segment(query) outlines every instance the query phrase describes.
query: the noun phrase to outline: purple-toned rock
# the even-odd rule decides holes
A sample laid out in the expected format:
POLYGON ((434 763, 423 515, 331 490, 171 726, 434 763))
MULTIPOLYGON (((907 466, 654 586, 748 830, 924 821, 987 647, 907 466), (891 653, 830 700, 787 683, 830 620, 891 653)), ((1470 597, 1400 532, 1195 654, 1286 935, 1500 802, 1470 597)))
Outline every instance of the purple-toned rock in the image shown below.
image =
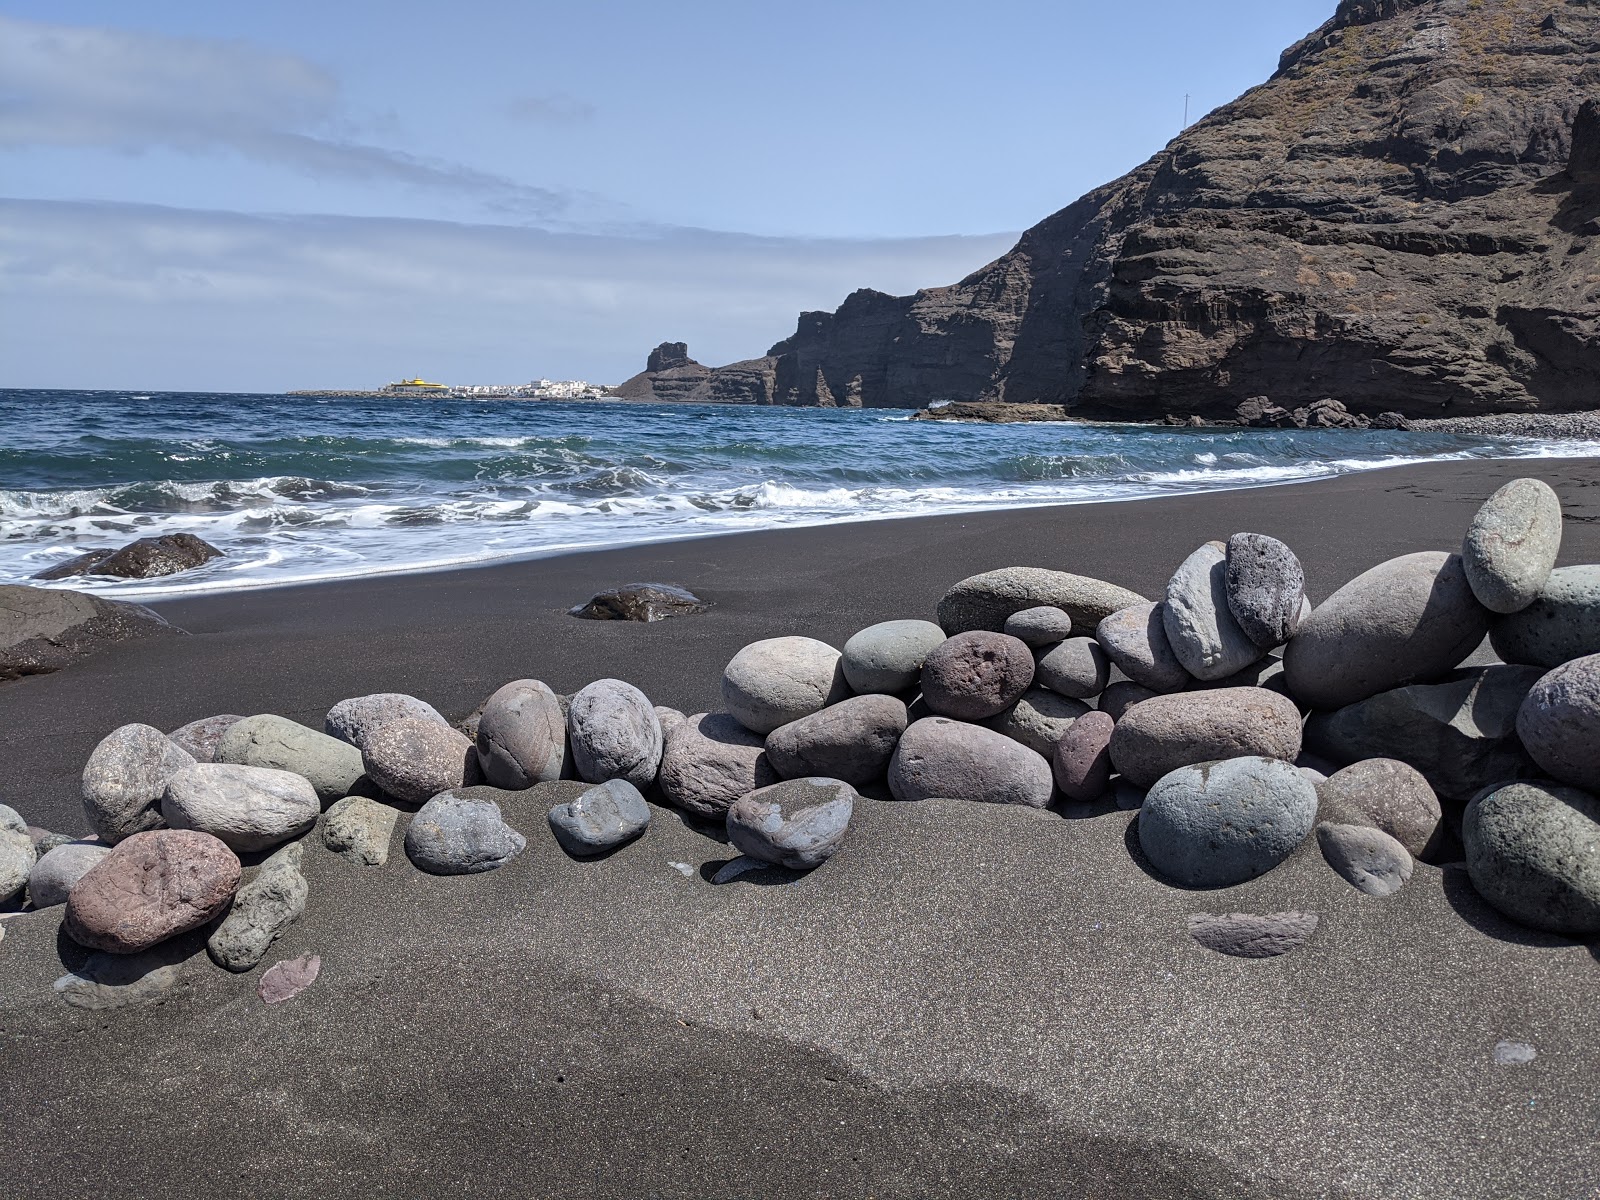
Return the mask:
POLYGON ((1101 693, 1097 702, 1098 709, 1111 717, 1113 721, 1120 720, 1127 709, 1136 704, 1160 694, 1149 688, 1128 679, 1109 684, 1101 693))
POLYGON ((851 694, 842 670, 840 652, 827 644, 808 637, 790 636, 761 640, 741 648, 724 670, 721 693, 727 711, 750 731, 764 735, 785 724, 806 717, 851 694))
POLYGON ((889 767, 888 782, 892 795, 900 801, 916 801, 934 797, 994 803, 1008 803, 1043 809, 1051 799, 1053 783, 1049 761, 1025 746, 990 729, 940 717, 933 717, 913 722, 901 738, 889 767))
POLYGON ((362 755, 367 773, 382 790, 405 803, 422 804, 443 792, 477 782, 478 769, 473 744, 460 732, 448 726, 417 718, 403 718, 385 724, 371 733, 362 755))
POLYGON ((377 693, 338 701, 326 714, 324 724, 325 734, 361 749, 365 747, 366 739, 370 733, 388 722, 403 718, 413 718, 448 725, 448 721, 431 705, 410 695, 395 693, 377 693))
POLYGON ((922 699, 929 709, 943 716, 973 721, 994 717, 1018 701, 1033 681, 1035 667, 1032 649, 1015 637, 987 631, 972 631, 951 636, 927 656, 922 672, 922 699))
POLYGON ((1254 755, 1292 761, 1301 750, 1300 714, 1292 702, 1280 694, 1259 688, 1231 688, 1188 692, 1154 697, 1129 708, 1116 723, 1110 742, 1110 758, 1119 773, 1138 786, 1147 787, 1181 766, 1254 755))
POLYGON ((231 726, 244 718, 240 715, 223 714, 204 718, 186 724, 167 735, 173 742, 188 753, 198 762, 213 762, 218 743, 231 726))
POLYGON ((67 900, 64 927, 69 936, 81 945, 118 954, 131 954, 203 925, 228 908, 241 879, 241 865, 236 855, 219 838, 192 830, 156 830, 131 834, 76 882, 67 900))
POLYGON ((723 818, 735 799, 779 780, 764 751, 763 739, 729 715, 700 713, 667 732, 657 784, 666 802, 697 816, 723 818))
POLYGON ((1425 777, 1412 766, 1394 759, 1374 758, 1362 760, 1332 774, 1318 785, 1319 820, 1335 824, 1365 826, 1379 829, 1402 844, 1412 856, 1432 861, 1441 849, 1445 834, 1440 801, 1425 777))
POLYGON ((751 792, 735 801, 727 813, 726 828, 730 841, 743 855, 798 870, 812 870, 833 855, 843 842, 853 811, 856 792, 846 783, 832 779, 813 777, 789 780, 751 792))
POLYGON ((1002 631, 1021 640, 1034 649, 1047 648, 1065 640, 1072 632, 1071 616, 1063 609, 1049 604, 1023 610, 1008 617, 1002 631))
POLYGON ((1227 541, 1225 562, 1227 607, 1234 620, 1247 637, 1260 648, 1268 650, 1287 642, 1297 629, 1305 600, 1303 568, 1292 550, 1278 539, 1256 533, 1237 533, 1227 541))
POLYGON ((503 685, 484 702, 475 731, 476 754, 484 776, 492 786, 517 791, 563 777, 568 755, 567 718, 559 697, 546 685, 538 680, 522 679, 503 685))
POLYGON ((259 997, 268 1005, 279 1003, 292 998, 305 990, 316 980, 320 971, 321 962, 320 955, 306 954, 292 960, 285 960, 268 969, 263 975, 257 989, 259 997))
POLYGON ((645 694, 634 686, 618 679, 601 679, 586 686, 571 697, 568 715, 569 735, 574 765, 580 778, 593 784, 621 778, 641 790, 654 784, 664 746, 660 720, 645 694))
POLYGON ((1520 740, 1534 761, 1559 782, 1592 789, 1600 785, 1600 653, 1570 661, 1548 672, 1533 685, 1518 710, 1516 728, 1520 740))
POLYGON ((1075 637, 1061 642, 1038 656, 1035 665, 1034 679, 1037 684, 1060 695, 1081 700, 1098 695, 1109 682, 1110 660, 1095 638, 1075 637))
POLYGON ((94 748, 82 774, 82 795, 86 821, 104 843, 114 844, 135 833, 157 828, 163 823, 158 807, 168 779, 180 769, 194 764, 195 759, 157 729, 143 724, 128 724, 113 731, 94 748))
POLYGON ((1113 719, 1104 711, 1093 711, 1079 718, 1063 733, 1054 750, 1052 766, 1056 787, 1069 799, 1082 802, 1093 800, 1103 795, 1109 786, 1111 771, 1109 747, 1114 725, 1113 719))
POLYGON ((768 735, 765 745, 767 758, 778 775, 786 779, 820 777, 840 780, 853 785, 863 785, 882 778, 899 739, 908 725, 906 704, 891 695, 869 694, 846 699, 821 711, 780 727, 768 735))
POLYGON ((1181 690, 1191 682, 1191 677, 1174 652, 1165 630, 1165 604, 1147 602, 1123 609, 1107 616, 1096 626, 1095 637, 1110 659, 1130 680, 1155 692, 1169 692, 1181 690))

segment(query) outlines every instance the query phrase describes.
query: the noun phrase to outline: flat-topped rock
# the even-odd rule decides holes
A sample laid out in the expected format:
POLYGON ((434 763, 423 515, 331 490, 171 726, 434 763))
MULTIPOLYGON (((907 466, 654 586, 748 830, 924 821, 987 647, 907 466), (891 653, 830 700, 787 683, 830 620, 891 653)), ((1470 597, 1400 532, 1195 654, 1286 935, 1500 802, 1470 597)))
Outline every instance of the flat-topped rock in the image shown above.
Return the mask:
POLYGON ((1146 597, 1106 581, 1037 567, 1008 567, 966 578, 950 588, 938 603, 937 621, 948 635, 977 630, 1001 632, 1007 619, 1023 610, 1046 605, 1065 610, 1075 627, 1092 630, 1108 614, 1144 602, 1146 597))
POLYGON ((0 682, 27 675, 51 673, 120 641, 178 635, 185 633, 145 606, 107 599, 80 592, 23 585, 0 585, 0 682))
POLYGON ((547 816, 550 828, 564 851, 575 857, 590 857, 608 852, 641 836, 648 826, 651 818, 649 806, 636 786, 623 778, 613 778, 605 782, 586 788, 573 799, 552 805, 547 816))

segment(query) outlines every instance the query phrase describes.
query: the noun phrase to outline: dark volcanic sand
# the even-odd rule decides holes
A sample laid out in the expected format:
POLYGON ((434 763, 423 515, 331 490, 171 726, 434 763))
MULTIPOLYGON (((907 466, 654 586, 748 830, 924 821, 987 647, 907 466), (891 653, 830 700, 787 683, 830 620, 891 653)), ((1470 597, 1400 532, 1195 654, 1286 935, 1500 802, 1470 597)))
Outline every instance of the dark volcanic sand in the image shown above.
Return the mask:
MULTIPOLYGON (((308 841, 309 910, 266 960, 320 953, 322 976, 301 996, 269 1009, 254 996, 261 969, 239 978, 192 960, 163 1005, 103 1013, 70 1008, 55 998, 60 910, 8 919, 0 949, 0 1192, 30 1196, 111 1188, 142 1195, 482 1194, 603 1196, 1586 1197, 1600 1187, 1600 949, 1520 931, 1484 908, 1459 870, 1420 866, 1409 888, 1387 901, 1360 896, 1321 864, 1313 843, 1269 877, 1217 893, 1175 890, 1146 875, 1127 848, 1129 813, 1077 818, 988 806, 862 802, 846 849, 813 875, 755 874, 716 888, 704 879, 732 852, 660 809, 646 838, 599 864, 565 860, 534 811, 506 814, 530 839, 525 856, 492 875, 440 880, 413 871, 398 848, 386 869, 357 870, 308 841), (1322 923, 1305 948, 1279 959, 1248 962, 1201 949, 1185 933, 1189 913, 1317 911, 1322 923), (1538 1057, 1522 1067, 1494 1061, 1497 1041, 1531 1043, 1538 1057)), ((867 622, 928 616, 947 585, 978 570, 1024 563, 1099 575, 1152 595, 1199 542, 1247 528, 1285 538, 1303 558, 1314 599, 1378 560, 1417 549, 1455 549, 1476 505, 1504 479, 1532 473, 1555 485, 1568 511, 1563 562, 1600 561, 1600 461, 1445 463, 1237 493, 752 534, 473 570, 169 603, 158 607, 195 637, 120 646, 59 673, 0 686, 1 798, 36 823, 77 831, 76 775, 97 738, 127 720, 169 727, 215 712, 277 711, 315 725, 334 700, 374 690, 412 691, 458 717, 507 679, 530 674, 565 692, 609 673, 687 711, 715 705, 720 668, 740 645, 760 637, 803 632, 837 644, 867 622), (602 588, 638 579, 682 582, 718 604, 711 613, 648 626, 570 620, 563 609, 602 588)))

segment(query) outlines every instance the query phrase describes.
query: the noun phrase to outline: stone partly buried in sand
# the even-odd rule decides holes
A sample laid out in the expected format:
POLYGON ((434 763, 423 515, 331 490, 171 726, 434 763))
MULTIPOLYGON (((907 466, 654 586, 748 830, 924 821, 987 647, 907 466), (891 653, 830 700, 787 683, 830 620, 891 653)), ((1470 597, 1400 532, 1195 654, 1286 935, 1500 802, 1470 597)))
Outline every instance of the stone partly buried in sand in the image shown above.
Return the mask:
POLYGON ((500 867, 525 849, 526 839, 504 822, 498 803, 491 797, 497 789, 475 787, 443 792, 431 799, 413 816, 405 840, 406 854, 417 867, 431 874, 456 875, 481 873, 500 867))
POLYGON ((573 799, 555 804, 548 813, 549 825, 562 849, 574 857, 592 857, 609 852, 641 836, 648 827, 651 817, 649 806, 636 786, 624 779, 616 778, 585 789, 573 799))
POLYGON ((309 887, 302 873, 303 845, 297 842, 282 847, 262 863, 256 875, 237 890, 227 916, 207 940, 207 950, 212 960, 229 971, 246 972, 259 963, 276 940, 304 911, 309 887))
POLYGON ((711 605, 680 585, 659 583, 636 583, 596 594, 585 602, 569 610, 570 615, 584 619, 653 622, 677 616, 704 613, 711 605))
POLYGON ((161 577, 192 569, 223 555, 222 551, 193 534, 178 533, 140 539, 118 549, 91 550, 36 574, 33 579, 54 580, 86 575, 136 579, 161 577))
POLYGON ((1412 878, 1414 863, 1411 853, 1394 838, 1380 829, 1366 825, 1337 824, 1325 821, 1317 824, 1315 831, 1320 849, 1328 865, 1350 884, 1366 894, 1378 897, 1390 895, 1405 885, 1412 878))
POLYGON ((847 783, 826 778, 804 778, 782 782, 747 794, 731 805, 725 822, 729 839, 741 853, 757 859, 798 870, 814 869, 834 854, 842 844, 853 812, 856 793, 847 783))
POLYGON ((206 923, 229 907, 241 879, 241 865, 235 854, 219 839, 199 831, 163 829, 132 834, 74 884, 65 906, 64 929, 80 945, 117 954, 133 954, 206 923))
POLYGON ((1559 934, 1582 937, 1600 933, 1600 800, 1578 789, 1535 783, 1514 783, 1479 796, 1467 807, 1461 828, 1469 873, 1475 888, 1499 910, 1520 923, 1559 934))
POLYGON ((150 609, 135 604, 109 600, 79 592, 17 585, 0 585, 0 681, 53 672, 116 642, 158 636, 182 635, 184 631, 172 626, 150 609))
POLYGON ((1266 914, 1192 914, 1187 923, 1189 935, 1201 946, 1229 956, 1260 959, 1280 956, 1299 948, 1315 931, 1319 923, 1318 914, 1292 911, 1266 914))
POLYGON ((322 823, 322 840, 327 849, 353 863, 363 866, 384 866, 388 861, 393 833, 399 817, 398 810, 369 797, 351 796, 339 800, 327 810, 322 823))

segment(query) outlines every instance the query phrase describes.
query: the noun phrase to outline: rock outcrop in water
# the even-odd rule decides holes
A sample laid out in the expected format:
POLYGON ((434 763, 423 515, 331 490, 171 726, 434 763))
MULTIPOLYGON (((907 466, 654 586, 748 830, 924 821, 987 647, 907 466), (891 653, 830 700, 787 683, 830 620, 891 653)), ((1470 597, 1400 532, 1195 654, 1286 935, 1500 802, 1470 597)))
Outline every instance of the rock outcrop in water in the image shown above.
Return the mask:
MULTIPOLYGON (((861 289, 833 312, 810 312, 765 357, 710 371, 681 398, 826 406, 919 407, 935 399, 1066 404, 1076 416, 1114 419, 1180 417, 1234 420, 1239 403, 1255 396, 1287 414, 1334 396, 1357 416, 1455 417, 1497 412, 1563 412, 1595 408, 1600 350, 1600 103, 1600 5, 1573 0, 1342 0, 1331 20, 1285 52, 1274 77, 1191 126, 1148 162, 1030 228, 1011 252, 956 284, 901 297, 861 289)), ((675 387, 684 365, 651 375, 656 399, 675 387)))

